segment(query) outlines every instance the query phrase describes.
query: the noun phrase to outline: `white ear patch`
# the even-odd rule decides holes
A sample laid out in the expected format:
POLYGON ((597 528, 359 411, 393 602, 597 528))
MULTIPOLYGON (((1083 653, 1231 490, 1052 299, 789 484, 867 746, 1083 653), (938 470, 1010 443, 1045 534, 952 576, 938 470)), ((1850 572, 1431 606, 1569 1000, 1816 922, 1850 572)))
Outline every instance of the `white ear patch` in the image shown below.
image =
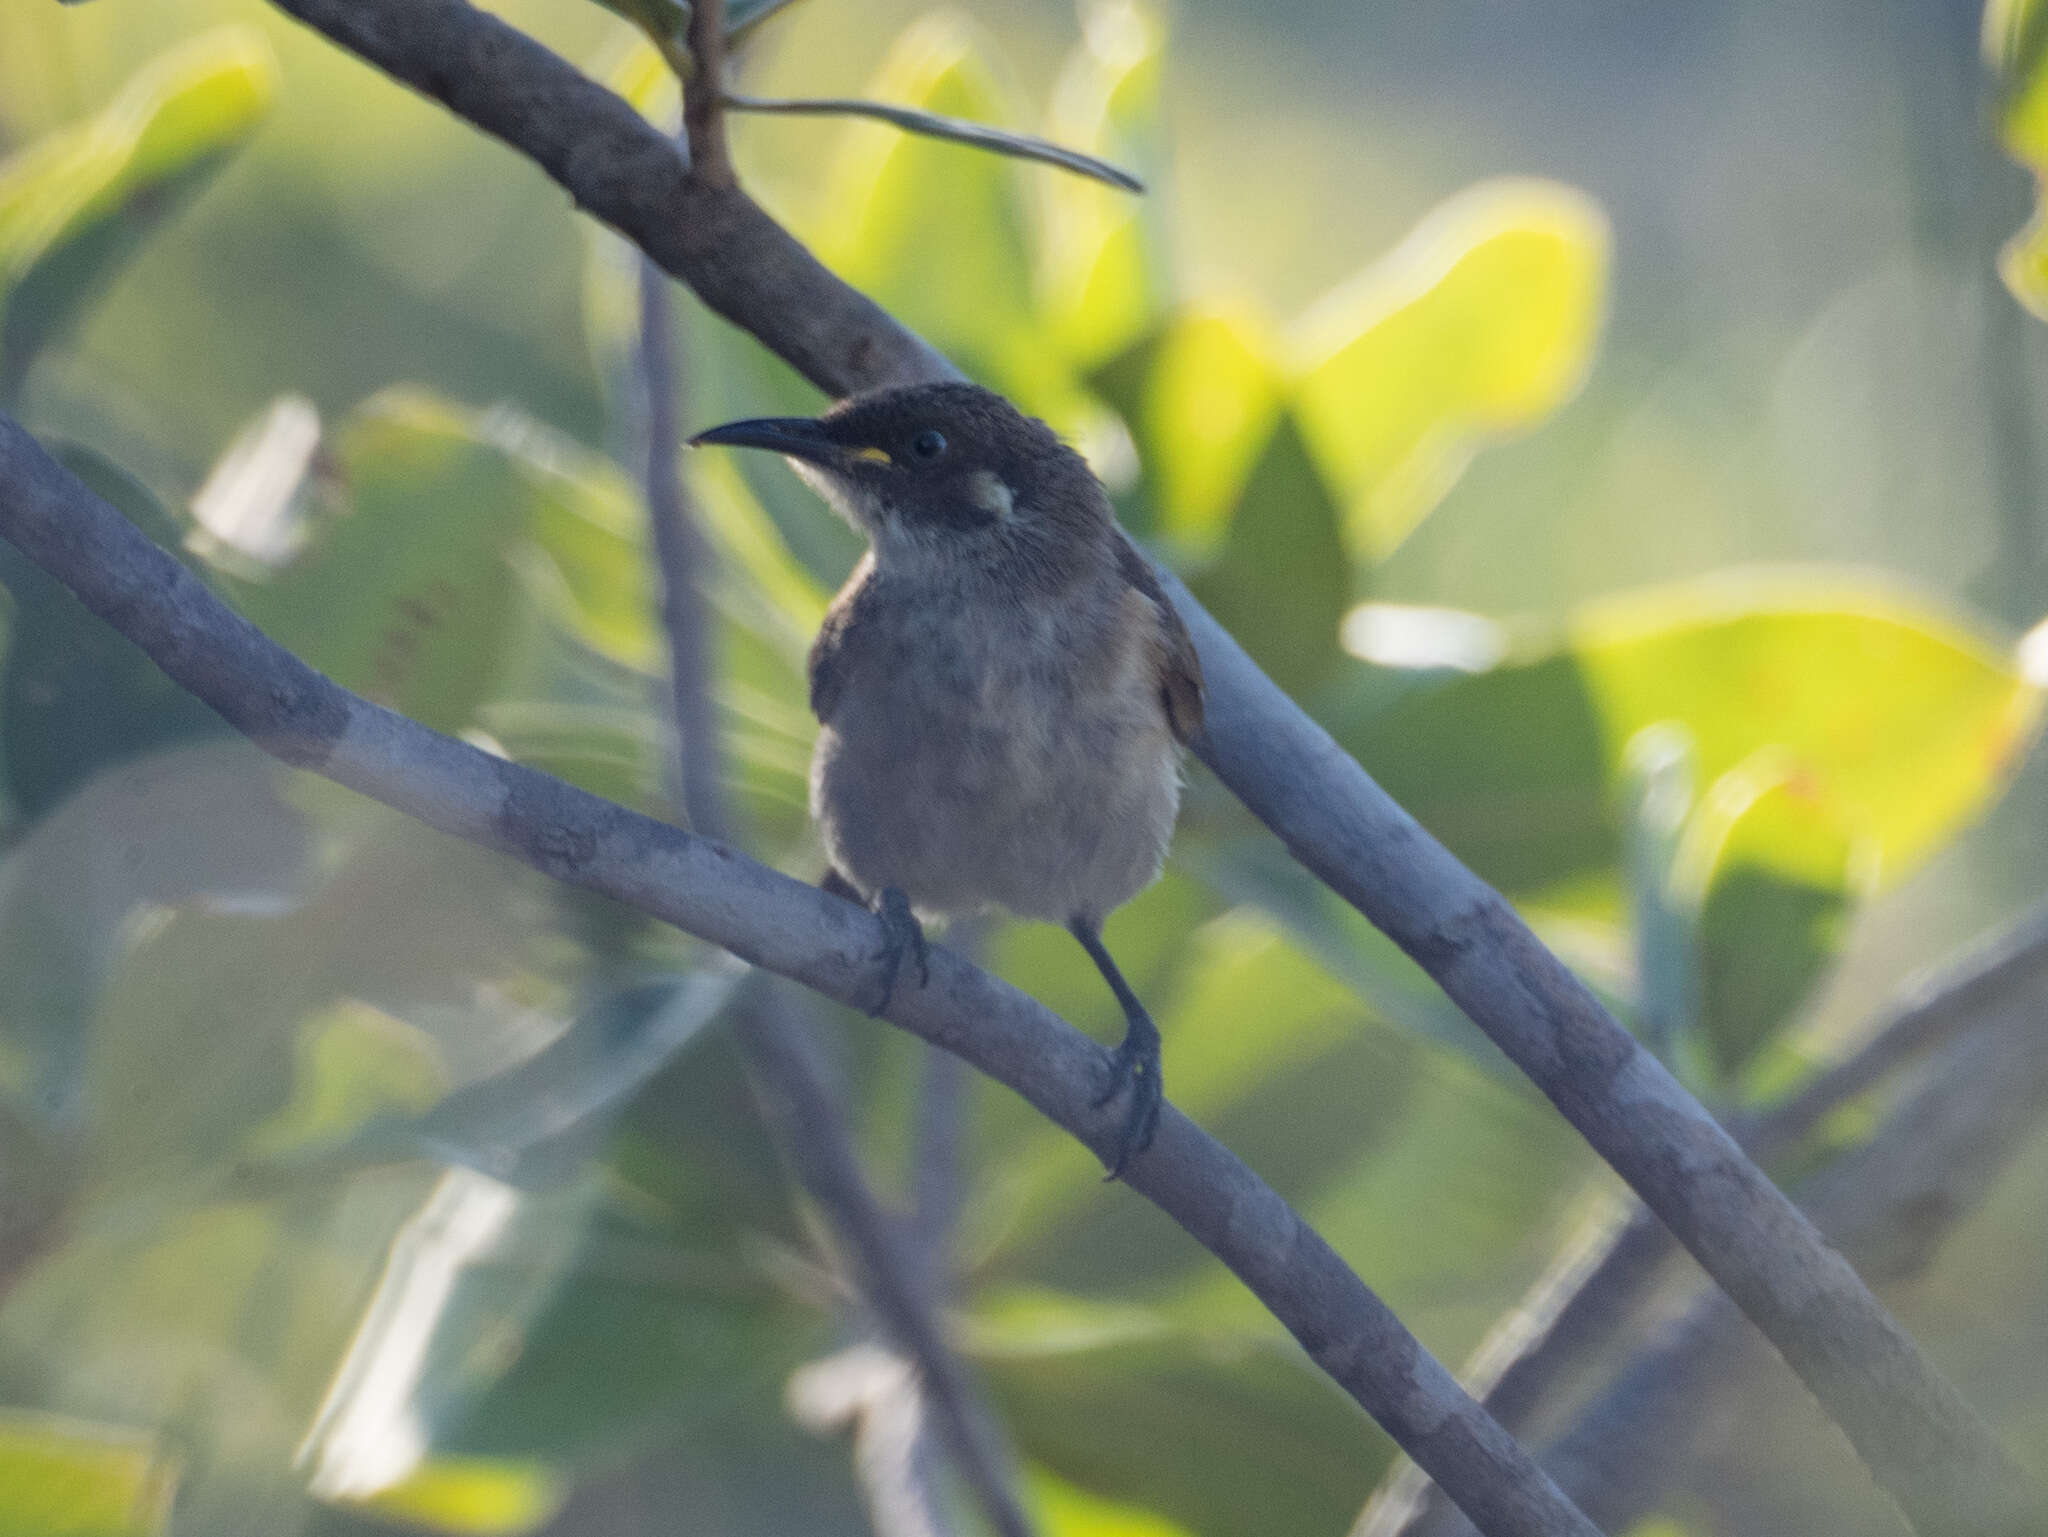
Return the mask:
POLYGON ((974 502, 998 521, 1007 521, 1014 513, 1015 500, 1013 490, 992 471, 982 470, 974 473, 968 480, 969 495, 974 502))

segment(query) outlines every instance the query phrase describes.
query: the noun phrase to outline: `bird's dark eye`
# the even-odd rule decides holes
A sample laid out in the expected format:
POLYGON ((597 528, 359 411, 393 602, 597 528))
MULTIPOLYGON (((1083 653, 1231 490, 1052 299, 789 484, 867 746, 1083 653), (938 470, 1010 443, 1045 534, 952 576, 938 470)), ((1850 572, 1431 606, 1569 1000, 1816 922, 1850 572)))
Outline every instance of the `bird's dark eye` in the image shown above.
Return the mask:
POLYGON ((947 445, 944 435, 937 430, 928 429, 921 432, 912 440, 911 447, 913 454, 919 459, 927 461, 937 460, 945 452, 947 445))

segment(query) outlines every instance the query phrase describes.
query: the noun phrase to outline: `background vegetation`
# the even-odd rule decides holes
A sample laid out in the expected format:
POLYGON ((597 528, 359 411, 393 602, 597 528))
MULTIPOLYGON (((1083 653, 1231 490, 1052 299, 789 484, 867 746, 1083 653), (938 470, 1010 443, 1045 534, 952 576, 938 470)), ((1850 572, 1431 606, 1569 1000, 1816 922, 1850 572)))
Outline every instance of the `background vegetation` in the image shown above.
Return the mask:
MULTIPOLYGON (((1149 199, 867 125, 743 120, 736 144, 751 185, 842 273, 1087 449, 1139 534, 1400 799, 1496 884, 1720 1107, 1760 1104, 1842 1049, 1904 975, 2037 897, 2048 783, 2032 761, 2044 647, 2019 640, 2048 607, 2039 429, 2045 334, 1998 281, 1998 247, 2023 221, 2032 118, 2033 22, 2024 6, 1993 16, 2001 77, 1978 62, 1976 16, 1927 0, 1887 8, 1382 5, 987 6, 961 16, 816 0, 762 26, 741 66, 750 87, 875 96, 1052 134, 1145 172, 1149 199)), ((700 948, 263 762, 10 553, 0 555, 12 615, 0 675, 0 1181, 0 1533, 607 1529, 572 1495, 658 1465, 668 1528, 709 1533, 864 1530, 849 1458, 792 1417, 858 1329, 715 1022, 733 978, 700 948)), ((103 2, 0 14, 0 393, 85 476, 290 647, 375 698, 650 810, 671 796, 634 445, 635 263, 524 164, 250 4, 103 2)), ((1163 1022, 1173 1094, 1292 1198, 1438 1354, 1456 1361, 1613 1192, 1589 1153, 1393 949, 1301 875, 1213 783, 1197 776, 1168 878, 1111 923, 1110 941, 1163 1022)), ((1342 1531, 1388 1462, 1386 1442, 1207 1257, 1014 1100, 977 1084, 954 1249, 965 1337, 1059 1533, 1342 1531)), ((755 850, 805 874, 803 648, 854 543, 777 465, 689 464, 721 564, 720 648, 731 779, 755 850)), ((1895 1305, 2023 1457, 2048 1464, 2042 1143, 1895 1305)), ((1846 1451, 1795 1391, 1763 1389, 1673 1512, 1685 1532, 1888 1529, 1846 1451)), ((887 1188, 914 1185, 928 1089, 921 1047, 857 1022, 829 1027, 872 1165, 887 1188)), ((685 313, 690 422, 814 404, 752 343, 685 313)), ((504 13, 660 112, 660 69, 604 11, 535 0, 504 13)), ((991 963, 1067 1016, 1113 1037, 1115 1006, 1057 932, 1014 927, 989 939, 991 963)), ((1877 1112, 1861 1105, 1826 1133, 1850 1144, 1877 1112)), ((2029 303, 2029 255, 2003 265, 2029 303)))

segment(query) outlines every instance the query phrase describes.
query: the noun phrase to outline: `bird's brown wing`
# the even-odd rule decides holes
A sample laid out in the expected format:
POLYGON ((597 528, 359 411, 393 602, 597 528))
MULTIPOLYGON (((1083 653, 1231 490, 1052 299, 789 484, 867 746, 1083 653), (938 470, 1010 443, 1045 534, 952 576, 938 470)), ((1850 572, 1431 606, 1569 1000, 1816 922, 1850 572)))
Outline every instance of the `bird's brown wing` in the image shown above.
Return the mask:
POLYGON ((808 656, 809 699, 812 712, 821 723, 829 723, 842 690, 850 663, 849 642, 857 632, 871 588, 872 555, 864 556, 828 609, 808 656))
POLYGON ((1129 586, 1149 602, 1155 612, 1154 659, 1159 671, 1159 694, 1171 730, 1177 740, 1185 746, 1201 731, 1204 719, 1205 686, 1200 664, 1190 633, 1165 592, 1147 559, 1120 529, 1116 536, 1119 571, 1129 586))

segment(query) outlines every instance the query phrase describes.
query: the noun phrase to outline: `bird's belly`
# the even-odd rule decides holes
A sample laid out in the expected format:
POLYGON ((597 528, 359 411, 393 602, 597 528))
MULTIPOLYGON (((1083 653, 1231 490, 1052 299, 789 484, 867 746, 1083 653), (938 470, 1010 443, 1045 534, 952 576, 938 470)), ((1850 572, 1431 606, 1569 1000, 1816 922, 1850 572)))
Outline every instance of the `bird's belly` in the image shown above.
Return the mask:
POLYGON ((1180 798, 1177 752, 1156 700, 1108 692, 1085 708, 1034 709, 1032 690, 995 679, 966 697, 944 700, 880 692, 849 704, 820 735, 813 767, 812 806, 834 864, 866 893, 898 887, 926 917, 964 915, 995 904, 1023 916, 1064 923, 1078 917, 1100 919, 1158 875, 1180 798))

